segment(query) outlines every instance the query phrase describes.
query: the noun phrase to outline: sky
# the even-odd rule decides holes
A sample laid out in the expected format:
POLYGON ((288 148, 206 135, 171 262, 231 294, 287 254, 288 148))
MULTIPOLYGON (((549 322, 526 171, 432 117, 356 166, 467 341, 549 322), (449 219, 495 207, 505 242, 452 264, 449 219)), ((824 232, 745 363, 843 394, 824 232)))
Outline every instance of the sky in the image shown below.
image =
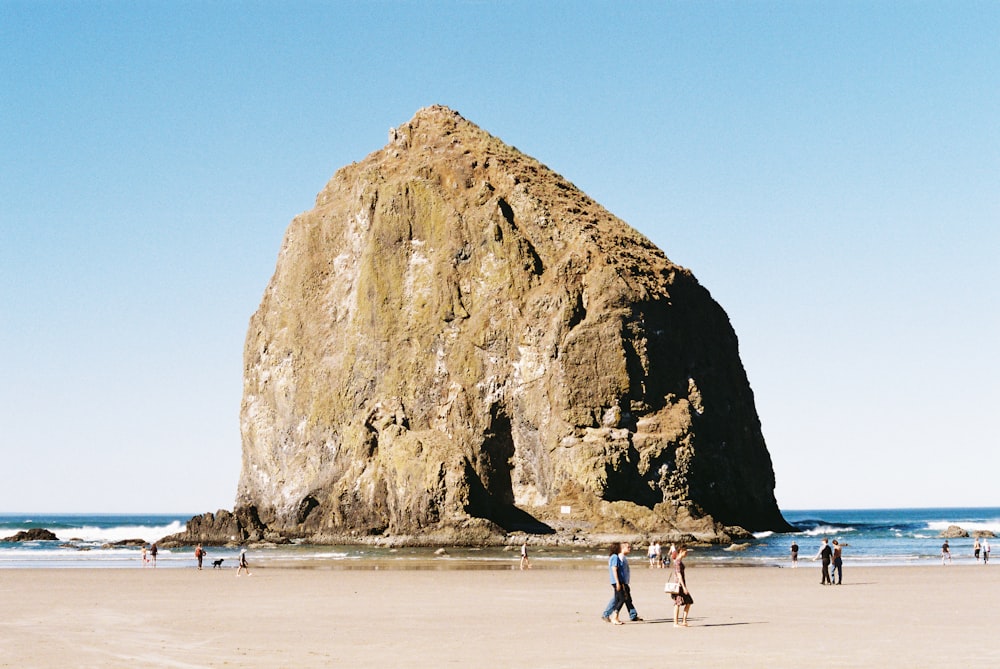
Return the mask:
POLYGON ((0 0, 0 512, 200 513, 234 506, 241 456, 239 425, 244 335, 273 272, 284 230, 339 168, 385 146, 389 128, 406 122, 423 106, 443 104, 561 174, 695 273, 732 319, 774 467, 777 501, 785 509, 999 505, 997 420, 1000 395, 1000 4, 994 2, 415 2, 136 2, 0 0))

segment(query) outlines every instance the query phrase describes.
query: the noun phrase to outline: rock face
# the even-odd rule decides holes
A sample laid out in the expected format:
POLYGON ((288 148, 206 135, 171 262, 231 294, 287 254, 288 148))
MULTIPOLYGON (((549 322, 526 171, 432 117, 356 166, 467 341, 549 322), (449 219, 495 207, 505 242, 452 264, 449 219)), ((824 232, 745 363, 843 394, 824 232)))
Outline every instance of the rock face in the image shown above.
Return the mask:
POLYGON ((179 546, 200 544, 209 545, 239 545, 249 540, 256 541, 270 541, 278 544, 287 540, 280 535, 269 531, 259 522, 253 509, 242 508, 233 513, 223 509, 213 513, 207 513, 194 517, 188 521, 184 532, 168 536, 160 540, 159 545, 164 548, 171 548, 179 546))
POLYGON ((594 532, 721 532, 724 525, 756 530, 788 528, 775 503, 773 470, 729 318, 688 270, 674 264, 657 247, 560 176, 444 107, 430 107, 391 132, 388 146, 339 171, 317 197, 315 209, 294 219, 286 234, 273 277, 249 326, 244 353, 244 392, 241 411, 243 458, 236 510, 243 536, 338 541, 346 537, 457 534, 471 541, 488 540, 513 530, 548 532, 571 523, 594 532))

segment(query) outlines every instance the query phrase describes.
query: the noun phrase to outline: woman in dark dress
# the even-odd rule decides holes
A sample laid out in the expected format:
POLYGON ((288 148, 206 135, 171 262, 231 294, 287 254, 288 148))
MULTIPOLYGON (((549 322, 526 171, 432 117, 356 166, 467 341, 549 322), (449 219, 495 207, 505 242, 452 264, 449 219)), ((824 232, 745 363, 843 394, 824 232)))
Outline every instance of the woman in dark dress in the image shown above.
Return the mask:
POLYGON ((687 548, 682 546, 679 549, 673 563, 673 576, 680 585, 680 590, 677 594, 673 596, 674 602, 674 627, 688 627, 688 616, 693 600, 686 582, 685 569, 683 559, 687 554, 687 548), (683 606, 683 615, 681 618, 681 610, 683 606))

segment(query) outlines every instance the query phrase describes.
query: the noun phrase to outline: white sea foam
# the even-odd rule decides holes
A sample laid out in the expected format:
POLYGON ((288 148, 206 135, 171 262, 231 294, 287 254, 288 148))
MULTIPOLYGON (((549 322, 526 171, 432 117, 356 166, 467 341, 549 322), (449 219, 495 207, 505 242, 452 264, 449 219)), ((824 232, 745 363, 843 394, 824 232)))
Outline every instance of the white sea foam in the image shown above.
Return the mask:
POLYGON ((292 561, 312 561, 324 559, 339 560, 350 559, 354 560, 361 559, 362 555, 352 555, 346 552, 325 552, 317 551, 300 554, 295 554, 284 556, 282 558, 292 561))
POLYGON ((967 531, 971 534, 977 531, 990 531, 996 534, 1000 535, 1000 519, 993 519, 979 522, 971 521, 933 521, 927 523, 927 529, 939 533, 947 529, 951 526, 957 526, 967 531))
POLYGON ((179 521, 175 521, 167 525, 157 526, 144 526, 140 525, 128 526, 118 526, 103 528, 88 526, 61 528, 55 533, 60 541, 80 540, 86 543, 94 543, 101 544, 132 539, 142 539, 150 543, 157 541, 168 535, 179 533, 184 530, 184 524, 179 521))
POLYGON ((854 532, 855 528, 850 526, 844 527, 825 525, 821 525, 809 530, 800 533, 809 536, 814 536, 837 535, 844 534, 850 532, 854 532))

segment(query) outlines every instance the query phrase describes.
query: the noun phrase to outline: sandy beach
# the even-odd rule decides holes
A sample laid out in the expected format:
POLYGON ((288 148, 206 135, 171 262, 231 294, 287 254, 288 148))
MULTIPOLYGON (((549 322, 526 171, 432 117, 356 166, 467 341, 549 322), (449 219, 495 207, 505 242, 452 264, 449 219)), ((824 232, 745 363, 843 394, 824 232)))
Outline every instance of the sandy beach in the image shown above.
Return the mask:
POLYGON ((736 660, 744 667, 984 666, 1000 661, 1000 648, 994 642, 1000 586, 1000 566, 846 568, 843 586, 821 586, 816 562, 790 568, 718 568, 689 564, 688 576, 694 598, 689 629, 673 628, 671 604, 662 591, 667 570, 651 570, 635 559, 632 572, 633 599, 644 621, 616 627, 600 621, 599 615, 610 596, 605 567, 468 570, 432 562, 424 570, 267 567, 254 569, 252 576, 235 577, 235 569, 0 569, 0 667, 429 667, 604 667, 618 664, 708 666, 736 660))

